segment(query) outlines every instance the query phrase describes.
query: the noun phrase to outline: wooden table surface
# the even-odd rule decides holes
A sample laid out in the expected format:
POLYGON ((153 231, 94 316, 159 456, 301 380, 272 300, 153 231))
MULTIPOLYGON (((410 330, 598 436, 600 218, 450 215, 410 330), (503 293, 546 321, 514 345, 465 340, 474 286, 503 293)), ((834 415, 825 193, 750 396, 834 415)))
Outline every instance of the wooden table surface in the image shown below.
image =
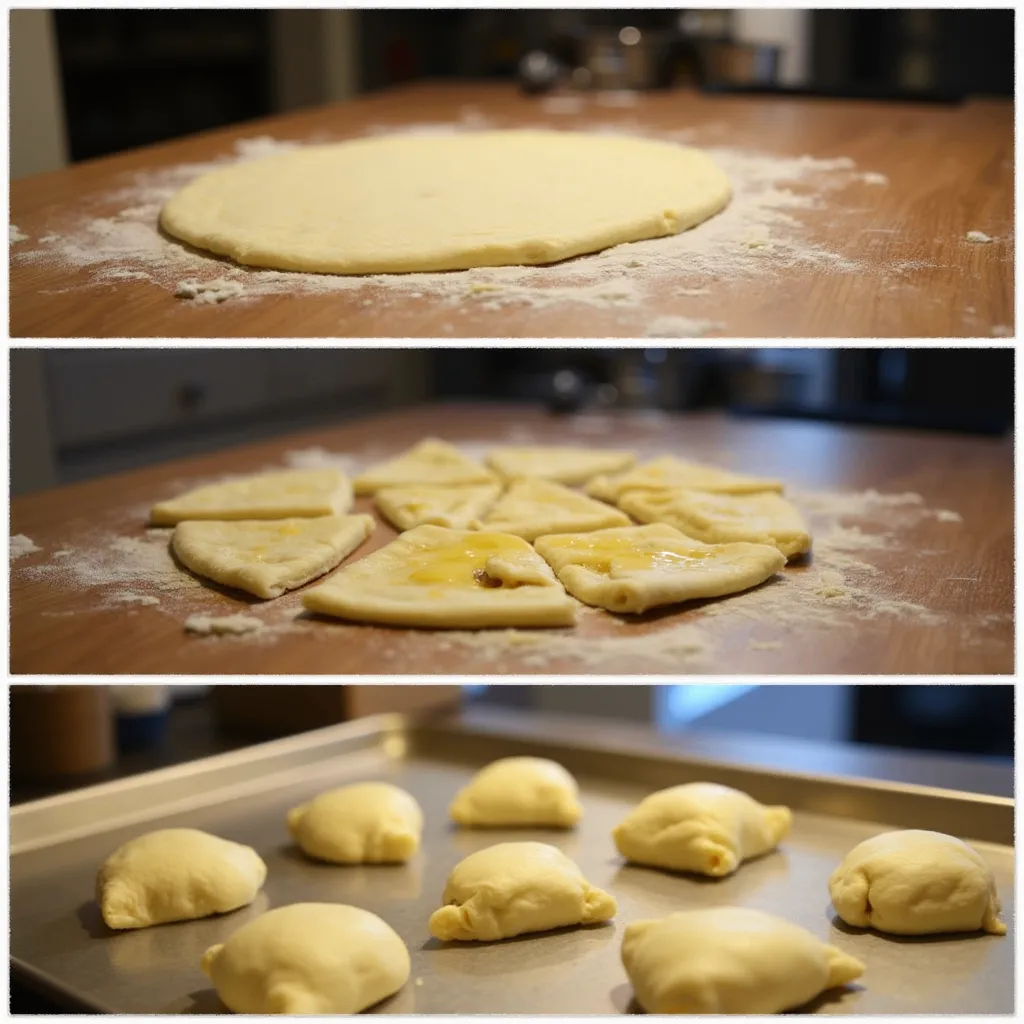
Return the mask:
MULTIPOLYGON (((856 101, 705 96, 683 91, 646 94, 619 108, 588 98, 577 113, 551 113, 551 105, 504 84, 426 84, 407 86, 340 104, 249 123, 85 163, 11 184, 11 222, 32 240, 12 246, 10 327, 16 337, 369 337, 635 337, 658 333, 657 321, 674 317, 676 331, 740 337, 989 337, 1013 332, 1013 104, 1008 101, 971 101, 955 106, 856 101), (885 175, 887 184, 867 183, 856 175, 809 210, 793 210, 808 243, 851 263, 843 272, 791 261, 784 246, 758 254, 762 268, 755 275, 673 271, 633 305, 601 307, 575 301, 499 305, 466 289, 462 300, 372 285, 318 294, 302 289, 205 305, 174 298, 175 276, 154 279, 147 266, 119 263, 117 281, 80 264, 25 257, 43 236, 71 235, 83 217, 115 217, 125 205, 124 192, 138 174, 232 155, 234 142, 266 134, 276 139, 331 141, 423 123, 460 122, 471 126, 592 128, 598 125, 624 131, 688 132, 687 141, 698 146, 728 148, 774 157, 851 158, 858 171, 885 175), (996 239, 987 245, 966 241, 973 229, 996 239)), ((234 265, 209 256, 200 279, 212 281, 234 265)))
MULTIPOLYGON (((778 420, 736 419, 716 414, 555 417, 532 407, 510 405, 427 406, 15 498, 11 512, 11 534, 25 534, 44 550, 11 563, 11 668, 15 673, 260 674, 516 674, 855 673, 990 674, 1013 672, 1013 454, 1011 441, 778 420), (833 518, 829 526, 811 516, 819 554, 745 596, 698 603, 627 620, 588 609, 573 630, 485 631, 475 634, 380 628, 311 617, 293 618, 301 609, 298 592, 266 603, 173 573, 191 589, 170 591, 131 577, 130 558, 117 582, 55 569, 60 549, 86 564, 102 550, 109 568, 118 538, 145 540, 147 507, 204 479, 286 465, 285 453, 316 447, 371 462, 433 433, 470 448, 517 438, 538 442, 629 446, 643 455, 674 452, 739 470, 779 476, 805 511, 833 492, 918 493, 924 512, 908 521, 900 520, 901 503, 833 518), (840 576, 859 589, 860 599, 830 605, 814 581, 832 564, 827 535, 836 526, 889 533, 885 546, 856 552, 862 568, 836 561, 840 576), (198 637, 184 632, 187 615, 237 613, 259 616, 270 628, 244 637, 198 637), (123 590, 157 598, 159 605, 116 604, 123 590)), ((395 531, 383 523, 354 557, 360 557, 394 538, 395 531)), ((165 557, 166 533, 147 541, 147 550, 165 557)), ((371 511, 370 499, 359 499, 356 510, 371 511)))

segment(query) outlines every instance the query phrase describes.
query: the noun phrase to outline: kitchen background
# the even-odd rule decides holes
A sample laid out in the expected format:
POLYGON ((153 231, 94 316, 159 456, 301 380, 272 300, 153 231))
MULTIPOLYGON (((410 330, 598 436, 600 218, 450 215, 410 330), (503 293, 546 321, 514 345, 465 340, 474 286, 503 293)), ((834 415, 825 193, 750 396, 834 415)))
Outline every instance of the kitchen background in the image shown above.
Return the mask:
POLYGON ((969 95, 1013 96, 1014 10, 914 9, 906 10, 643 10, 398 10, 15 10, 10 13, 11 178, 38 173, 72 162, 293 109, 325 103, 422 78, 517 79, 527 92, 541 94, 553 88, 613 91, 687 87, 716 92, 792 93, 898 101, 954 103, 969 95))
POLYGON ((11 350, 11 493, 17 495, 65 483, 429 401, 516 401, 543 405, 553 415, 627 411, 657 415, 666 411, 716 410, 751 418, 771 416, 998 435, 1012 431, 1014 358, 1012 350, 984 349, 646 349, 367 349, 299 350, 279 349, 11 350))

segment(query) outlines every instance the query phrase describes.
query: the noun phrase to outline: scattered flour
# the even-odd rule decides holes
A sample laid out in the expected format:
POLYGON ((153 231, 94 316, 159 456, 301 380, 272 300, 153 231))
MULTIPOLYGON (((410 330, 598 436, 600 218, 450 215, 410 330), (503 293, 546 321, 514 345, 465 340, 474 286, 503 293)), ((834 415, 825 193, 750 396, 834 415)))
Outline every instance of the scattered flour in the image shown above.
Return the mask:
POLYGON ((723 325, 710 320, 690 318, 679 316, 664 316, 656 319, 649 324, 645 331, 645 337, 664 338, 702 337, 710 332, 723 329, 723 325))
POLYGON ((971 242, 984 244, 996 241, 996 239, 978 230, 972 230, 967 232, 966 239, 971 242))
POLYGON ((221 277, 210 281, 200 282, 193 280, 186 280, 179 283, 175 292, 176 297, 184 298, 193 300, 200 304, 217 304, 242 295, 244 291, 243 285, 239 282, 221 277))
POLYGON ((20 242, 29 240, 30 236, 20 231, 16 225, 10 224, 9 227, 9 244, 14 244, 20 242))
POLYGON ((876 172, 866 172, 860 175, 860 180, 866 184, 883 186, 888 185, 889 181, 886 175, 876 172))
POLYGON ((185 631, 205 635, 238 635, 258 631, 264 629, 264 624, 260 619, 240 614, 225 616, 213 616, 196 614, 189 617, 184 623, 185 631))
POLYGON ((159 605, 161 603, 159 598, 151 595, 143 595, 128 591, 115 594, 107 599, 114 604, 137 604, 149 606, 159 605))
POLYGON ((12 561, 26 555, 42 551, 43 549, 35 544, 31 539, 22 534, 10 536, 9 560, 12 561))
MULTIPOLYGON (((461 313, 475 306, 490 310, 513 306, 539 309, 572 305, 611 309, 641 309, 672 286, 679 296, 706 294, 715 282, 771 274, 777 268, 801 267, 817 273, 857 272, 859 264, 809 239, 802 215, 829 207, 834 221, 845 213, 830 197, 863 177, 847 158, 784 157, 704 145, 734 183, 734 197, 727 209, 695 229, 675 236, 625 245, 551 266, 482 268, 468 271, 355 277, 243 268, 229 261, 197 252, 163 236, 156 227, 162 204, 181 187, 212 168, 296 148, 299 143, 260 137, 237 141, 234 153, 206 164, 185 164, 124 176, 114 189, 84 197, 75 207, 55 211, 39 241, 19 248, 14 259, 82 272, 73 288, 127 280, 145 281, 178 295, 182 289, 196 302, 216 304, 235 294, 257 298, 277 294, 353 292, 358 301, 377 307, 414 295, 427 296, 461 313)), ((403 133, 434 135, 501 126, 468 109, 457 122, 370 127, 368 135, 403 133)), ((679 142, 702 144, 691 129, 654 133, 635 123, 606 123, 582 120, 582 130, 655 136, 679 142)), ((313 136, 301 144, 328 141, 313 136)))

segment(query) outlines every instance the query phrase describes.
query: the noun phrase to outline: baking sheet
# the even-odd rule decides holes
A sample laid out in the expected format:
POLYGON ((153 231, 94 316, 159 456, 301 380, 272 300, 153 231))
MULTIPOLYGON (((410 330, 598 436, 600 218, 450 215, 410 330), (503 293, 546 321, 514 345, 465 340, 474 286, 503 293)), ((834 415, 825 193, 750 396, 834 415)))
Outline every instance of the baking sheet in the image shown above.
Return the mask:
MULTIPOLYGON (((610 840, 610 830, 652 786, 642 770, 627 771, 623 753, 602 760, 597 744, 566 749, 566 761, 590 757, 580 781, 586 816, 578 829, 565 833, 537 830, 458 831, 447 822, 446 805, 476 767, 481 749, 497 758, 521 742, 453 727, 423 729, 395 715, 342 726, 12 810, 11 907, 11 968, 24 980, 82 1008, 121 1013, 204 1013, 224 1011, 198 963, 205 949, 269 908, 300 901, 352 902, 381 916, 403 936, 413 957, 410 983, 375 1010, 388 1013, 608 1014, 637 1011, 618 955, 623 928, 631 921, 697 906, 742 905, 777 913, 863 960, 868 968, 858 988, 827 994, 809 1008, 821 1013, 1013 1013, 1013 850, 1006 845, 974 841, 996 874, 1010 935, 911 939, 852 932, 833 918, 826 879, 850 846, 890 826, 802 809, 809 790, 796 787, 794 831, 779 851, 745 865, 728 880, 710 881, 623 864, 610 840), (556 845, 579 864, 591 882, 614 893, 620 909, 612 924, 529 936, 492 944, 443 944, 430 937, 426 926, 452 867, 470 852, 509 839, 535 839, 556 845), (226 916, 118 934, 106 930, 92 896, 96 870, 113 848, 144 830, 176 826, 198 827, 253 846, 269 865, 267 884, 253 905, 226 916), (364 779, 385 779, 408 789, 422 805, 426 818, 421 855, 405 866, 343 867, 312 863, 293 847, 284 828, 285 811, 326 787, 364 779)), ((714 770, 650 750, 631 755, 639 769, 715 778, 714 770)), ((786 783, 748 766, 751 785, 786 783)))

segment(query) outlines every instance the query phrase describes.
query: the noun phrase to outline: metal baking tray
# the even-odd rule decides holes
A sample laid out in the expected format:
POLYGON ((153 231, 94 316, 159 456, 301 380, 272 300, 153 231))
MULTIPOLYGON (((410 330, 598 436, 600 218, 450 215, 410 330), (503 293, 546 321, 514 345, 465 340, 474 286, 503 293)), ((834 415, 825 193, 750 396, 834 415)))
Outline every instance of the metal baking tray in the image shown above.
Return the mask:
POLYGON ((1013 800, 875 781, 780 772, 759 765, 716 762, 645 730, 624 743, 622 730, 595 725, 544 726, 528 719, 416 718, 386 714, 12 808, 11 816, 11 963, 14 976, 68 1007, 118 1013, 210 1013, 224 1010, 199 966, 201 953, 268 908, 299 901, 351 902, 386 919, 404 937, 412 957, 412 977, 404 989, 375 1009, 387 1013, 611 1014, 637 1011, 619 956, 622 929, 631 921, 696 906, 744 905, 780 914, 866 962, 861 986, 822 997, 810 1009, 822 1013, 905 1014, 1011 1014, 1014 1008, 1013 800), (910 939, 852 932, 836 921, 828 899, 827 878, 846 851, 859 841, 888 827, 924 827, 970 838, 995 871, 1010 935, 910 939), (426 930, 450 869, 471 851, 512 838, 534 838, 557 845, 576 861, 593 883, 615 893, 620 911, 611 925, 557 931, 491 944, 440 944, 426 930), (144 830, 189 825, 253 846, 269 865, 267 884, 254 905, 220 917, 117 934, 106 930, 92 897, 96 870, 113 848, 144 830), (795 810, 794 831, 778 851, 741 867, 730 879, 711 881, 625 865, 615 852, 609 831, 641 797, 657 787, 704 778, 743 788, 761 801, 788 803, 795 810), (342 867, 310 862, 290 844, 284 825, 285 810, 330 786, 368 778, 389 780, 410 790, 426 812, 423 850, 408 866, 342 867), (575 831, 458 830, 447 822, 446 805, 473 770, 488 761, 514 752, 556 757, 579 777, 586 817, 575 831))

